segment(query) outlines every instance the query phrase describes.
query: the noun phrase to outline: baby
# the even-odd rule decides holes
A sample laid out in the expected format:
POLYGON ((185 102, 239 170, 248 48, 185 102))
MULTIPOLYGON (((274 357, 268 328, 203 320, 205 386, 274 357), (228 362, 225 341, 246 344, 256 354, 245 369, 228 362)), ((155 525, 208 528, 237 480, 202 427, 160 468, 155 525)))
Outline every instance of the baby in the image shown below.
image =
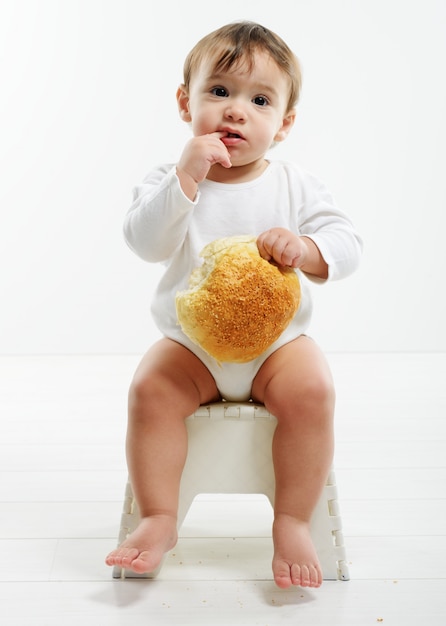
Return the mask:
POLYGON ((125 237, 132 250, 146 261, 163 263, 166 268, 153 300, 152 314, 164 337, 148 350, 137 369, 129 393, 129 411, 126 447, 130 479, 141 515, 139 527, 105 559, 107 563, 142 573, 153 571, 177 540, 177 512, 180 480, 187 453, 186 418, 202 404, 222 400, 262 402, 277 419, 272 449, 276 485, 272 534, 274 547, 272 569, 275 582, 282 589, 290 586, 319 587, 324 576, 310 534, 310 518, 324 486, 332 462, 334 443, 333 426, 335 394, 331 373, 319 346, 306 333, 312 316, 309 283, 344 278, 357 269, 363 245, 350 220, 338 209, 324 184, 292 162, 267 159, 265 155, 274 144, 285 140, 293 127, 301 83, 300 63, 282 39, 265 27, 248 21, 228 24, 204 37, 190 52, 184 64, 184 80, 176 94, 180 118, 190 125, 193 137, 186 143, 177 163, 157 166, 135 190, 134 201, 125 219, 125 237), (259 357, 245 363, 218 363, 184 334, 176 319, 175 294, 187 286, 191 271, 200 265, 200 250, 215 239, 254 233, 261 257, 298 272, 302 290, 301 305, 283 334, 259 357))

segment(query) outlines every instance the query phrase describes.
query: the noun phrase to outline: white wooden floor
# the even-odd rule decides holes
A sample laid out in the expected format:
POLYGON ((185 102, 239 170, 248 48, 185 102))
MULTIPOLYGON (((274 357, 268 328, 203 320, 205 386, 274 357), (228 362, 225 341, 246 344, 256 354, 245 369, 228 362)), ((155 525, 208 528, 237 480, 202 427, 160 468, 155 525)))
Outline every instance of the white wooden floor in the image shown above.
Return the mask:
POLYGON ((194 504, 183 527, 181 537, 157 580, 113 580, 102 558, 116 543, 126 476, 124 449, 127 387, 139 357, 134 356, 0 357, 0 623, 24 626, 154 625, 261 626, 291 625, 332 626, 446 626, 446 354, 328 354, 338 389, 336 473, 351 581, 326 581, 320 590, 277 590, 271 579, 270 507, 260 496, 201 496, 194 504))

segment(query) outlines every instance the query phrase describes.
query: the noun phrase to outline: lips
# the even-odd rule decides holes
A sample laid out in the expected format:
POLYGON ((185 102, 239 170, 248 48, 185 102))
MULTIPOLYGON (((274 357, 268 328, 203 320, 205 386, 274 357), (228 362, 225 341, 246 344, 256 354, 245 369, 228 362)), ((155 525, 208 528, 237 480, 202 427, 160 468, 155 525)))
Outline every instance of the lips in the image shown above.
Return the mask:
POLYGON ((229 128, 231 127, 221 128, 221 132, 223 132, 227 133, 227 138, 238 139, 244 139, 243 135, 236 131, 236 130, 229 128))
POLYGON ((228 147, 237 145, 240 142, 244 140, 244 137, 240 134, 236 132, 231 131, 227 129, 223 129, 222 133, 226 131, 227 135, 221 138, 221 141, 228 147))

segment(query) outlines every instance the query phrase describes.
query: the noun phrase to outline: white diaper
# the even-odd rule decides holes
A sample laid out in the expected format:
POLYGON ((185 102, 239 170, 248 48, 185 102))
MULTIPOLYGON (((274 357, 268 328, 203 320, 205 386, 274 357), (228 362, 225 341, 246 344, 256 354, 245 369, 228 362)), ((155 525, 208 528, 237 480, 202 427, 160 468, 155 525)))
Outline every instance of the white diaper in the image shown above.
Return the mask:
POLYGON ((216 360, 195 344, 183 333, 181 339, 177 336, 171 337, 189 349, 202 361, 214 378, 217 388, 222 398, 229 402, 245 402, 251 399, 252 386, 254 379, 261 367, 270 355, 283 345, 295 339, 296 335, 291 328, 287 328, 278 340, 270 346, 270 348, 257 358, 251 361, 244 363, 228 363, 230 362, 218 363, 216 360))

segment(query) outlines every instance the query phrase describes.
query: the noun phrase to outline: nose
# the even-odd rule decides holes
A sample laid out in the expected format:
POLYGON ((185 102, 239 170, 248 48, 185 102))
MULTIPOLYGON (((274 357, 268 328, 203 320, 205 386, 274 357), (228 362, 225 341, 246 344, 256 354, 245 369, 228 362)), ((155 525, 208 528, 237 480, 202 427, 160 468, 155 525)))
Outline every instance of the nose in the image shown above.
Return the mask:
POLYGON ((242 104, 239 102, 234 100, 227 104, 225 111, 225 117, 234 121, 241 122, 245 121, 247 116, 246 111, 242 104))

